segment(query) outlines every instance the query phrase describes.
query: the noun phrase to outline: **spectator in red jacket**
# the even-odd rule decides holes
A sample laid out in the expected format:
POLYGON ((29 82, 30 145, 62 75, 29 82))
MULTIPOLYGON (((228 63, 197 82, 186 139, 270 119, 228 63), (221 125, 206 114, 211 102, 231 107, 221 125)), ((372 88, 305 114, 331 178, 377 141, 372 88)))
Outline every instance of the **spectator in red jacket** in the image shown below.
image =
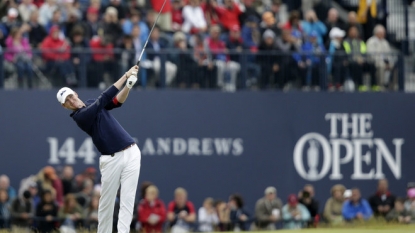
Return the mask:
MULTIPOLYGON (((166 1, 165 5, 162 11, 161 12, 159 19, 157 23, 161 30, 166 31, 171 31, 172 27, 171 12, 171 1, 169 0, 170 1, 166 1)), ((151 7, 152 5, 154 11, 159 13, 164 2, 164 0, 151 0, 151 7)))
POLYGON ((222 7, 215 7, 216 12, 217 10, 218 15, 223 27, 227 30, 231 30, 232 26, 236 25, 240 26, 239 16, 243 13, 239 6, 232 0, 224 0, 224 6, 222 7))
POLYGON ((156 186, 152 185, 146 189, 145 199, 141 200, 138 209, 138 220, 142 225, 144 233, 158 233, 162 232, 162 227, 164 222, 166 218, 166 210, 163 201, 158 198, 158 194, 159 192, 156 186))
POLYGON ((97 87, 98 84, 103 81, 103 77, 105 73, 109 74, 111 78, 118 76, 118 66, 114 56, 114 46, 107 34, 102 34, 96 37, 95 37, 90 41, 90 45, 92 52, 92 59, 93 63, 90 67, 88 78, 88 87, 97 87))
POLYGON ((187 191, 182 188, 177 188, 175 191, 175 196, 174 201, 169 203, 168 208, 167 218, 170 223, 172 233, 180 232, 183 233, 190 231, 190 224, 196 222, 196 216, 195 209, 193 203, 187 200, 187 191))
POLYGON ((183 14, 182 16, 183 5, 181 0, 175 0, 173 1, 172 10, 172 27, 173 31, 180 31, 183 23, 183 14))
MULTIPOLYGON (((40 48, 42 49, 42 55, 45 60, 47 64, 47 70, 56 70, 59 76, 64 77, 66 82, 66 85, 71 86, 76 86, 77 82, 73 67, 70 61, 71 51, 69 43, 63 39, 59 38, 60 32, 59 26, 53 26, 50 30, 49 36, 46 37, 41 44, 40 48)), ((63 84, 62 82, 58 84, 63 84)))
POLYGON ((213 25, 221 24, 221 22, 217 11, 216 10, 217 4, 216 0, 207 0, 206 3, 202 3, 202 5, 201 6, 204 12, 205 17, 207 24, 209 27, 213 25))

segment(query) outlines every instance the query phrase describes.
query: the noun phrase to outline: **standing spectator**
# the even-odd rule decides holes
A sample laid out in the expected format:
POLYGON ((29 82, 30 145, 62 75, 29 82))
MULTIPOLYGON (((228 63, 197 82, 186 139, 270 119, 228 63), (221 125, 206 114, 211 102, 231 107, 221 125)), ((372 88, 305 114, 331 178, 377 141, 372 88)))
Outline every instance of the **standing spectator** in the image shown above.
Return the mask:
POLYGON ((296 73, 292 71, 296 69, 295 59, 293 59, 292 54, 299 51, 301 47, 301 45, 297 39, 292 35, 291 31, 287 29, 283 29, 281 38, 277 38, 276 43, 277 49, 283 53, 281 59, 281 63, 279 71, 284 77, 283 82, 286 84, 284 88, 285 90, 289 90, 295 84, 301 80, 296 73))
MULTIPOLYGON (((172 28, 171 21, 171 1, 166 1, 165 5, 162 11, 161 12, 159 19, 157 23, 161 30, 170 32, 172 28)), ((159 13, 164 2, 163 0, 151 0, 151 7, 152 5, 154 11, 159 13)))
POLYGON ((112 36, 105 34, 93 38, 90 42, 90 47, 92 51, 92 57, 93 65, 88 68, 90 68, 88 78, 88 87, 97 87, 98 83, 103 82, 104 73, 108 73, 111 78, 118 76, 118 64, 115 59, 114 52, 114 45, 111 41, 112 36))
POLYGON ((282 209, 282 217, 284 221, 284 228, 287 229, 296 229, 303 228, 308 225, 307 224, 312 218, 310 215, 309 211, 307 209, 303 204, 299 203, 297 196, 295 194, 291 194, 288 198, 288 202, 282 209))
MULTIPOLYGON (((161 81, 160 73, 161 65, 161 57, 167 46, 166 42, 160 39, 160 29, 156 26, 150 36, 150 39, 146 47, 147 51, 147 59, 152 61, 152 65, 154 70, 157 81, 161 81)), ((177 71, 177 66, 171 62, 166 59, 164 64, 166 72, 165 73, 165 82, 166 86, 170 86, 175 78, 177 71)))
POLYGON ((193 224, 196 220, 196 215, 193 203, 187 200, 187 191, 182 188, 177 188, 174 193, 175 196, 174 201, 170 202, 168 206, 167 218, 170 223, 171 231, 173 233, 180 233, 189 232, 191 228, 191 224, 193 224))
POLYGON ((268 11, 262 14, 262 22, 260 23, 260 27, 261 35, 263 36, 266 31, 269 30, 273 31, 276 37, 279 37, 281 34, 281 30, 279 26, 278 26, 274 17, 272 13, 268 11))
POLYGON ((392 50, 389 43, 385 38, 386 33, 385 28, 381 25, 377 25, 374 29, 374 35, 367 42, 367 52, 373 56, 371 56, 375 63, 376 68, 377 86, 380 86, 381 89, 388 86, 390 82, 391 78, 391 71, 394 66, 394 58, 392 54, 392 50))
POLYGON ((301 19, 300 14, 299 12, 294 10, 290 14, 289 19, 283 27, 283 29, 289 30, 293 32, 295 31, 300 33, 304 32, 303 31, 301 24, 301 19))
POLYGON ((221 24, 225 30, 226 31, 230 30, 234 25, 240 26, 239 17, 243 12, 240 8, 237 3, 234 2, 234 0, 224 0, 224 6, 216 6, 215 9, 219 17, 221 24))
POLYGON ((345 187, 340 184, 336 184, 338 185, 334 185, 331 189, 331 197, 327 200, 325 205, 323 214, 326 221, 333 225, 337 225, 343 223, 342 209, 343 207, 344 202, 344 198, 343 196, 345 191, 345 187))
POLYGON ((182 16, 183 14, 183 20, 182 31, 186 33, 202 33, 206 31, 207 29, 207 23, 205 19, 202 7, 200 5, 200 1, 198 0, 190 0, 190 5, 185 6, 183 9, 182 16))
POLYGON ((40 202, 41 200, 41 197, 39 195, 37 186, 36 182, 31 181, 29 185, 28 186, 28 190, 31 194, 32 202, 33 202, 34 212, 36 207, 40 202))
POLYGON ((182 29, 182 25, 184 21, 182 12, 183 10, 183 1, 181 0, 173 0, 172 11, 171 13, 172 17, 172 30, 175 31, 179 31, 182 29))
MULTIPOLYGON (((327 29, 327 32, 330 32, 332 28, 336 27, 342 30, 344 30, 346 26, 345 25, 342 21, 339 20, 339 13, 336 8, 331 8, 328 12, 327 21, 326 19, 325 25, 327 29)), ((327 34, 325 35, 324 36, 324 41, 326 45, 328 45, 330 41, 329 35, 327 34)))
POLYGON ((311 216, 309 223, 310 227, 314 221, 318 222, 318 220, 319 202, 313 197, 315 197, 315 193, 314 188, 311 184, 307 184, 299 194, 299 202, 305 206, 309 212, 311 216))
POLYGON ((217 84, 217 79, 216 81, 218 70, 217 72, 217 67, 212 59, 208 50, 208 48, 204 42, 203 35, 197 33, 194 37, 195 44, 193 47, 194 54, 193 55, 194 60, 198 63, 198 72, 200 76, 201 83, 201 87, 211 88, 215 88, 217 84))
MULTIPOLYGON (((51 28, 49 35, 43 41, 40 47, 43 51, 42 52, 43 57, 46 61, 48 70, 52 69, 56 69, 60 77, 64 77, 65 83, 70 86, 76 86, 77 82, 73 67, 70 61, 70 46, 68 42, 63 39, 59 38, 60 30, 57 26, 51 28)), ((60 80, 54 80, 59 81, 60 80)))
POLYGON ((214 202, 213 198, 206 198, 203 203, 203 207, 199 208, 198 214, 199 230, 201 232, 213 232, 215 228, 219 222, 218 216, 214 208, 214 202))
POLYGON ((162 200, 158 198, 159 191, 156 186, 152 185, 146 189, 145 199, 141 200, 138 209, 138 220, 142 225, 144 233, 162 233, 162 228, 166 218, 166 211, 165 206, 162 200))
POLYGON ((9 229, 10 227, 10 220, 11 216, 10 209, 10 205, 9 203, 10 199, 8 195, 8 192, 4 189, 0 189, 0 229, 9 229))
POLYGON ((362 25, 361 24, 357 22, 357 16, 356 12, 352 11, 348 13, 348 18, 347 23, 344 30, 349 31, 350 27, 354 26, 357 27, 360 37, 361 38, 365 38, 365 36, 362 25))
POLYGON ((404 204, 406 210, 410 212, 412 216, 415 216, 415 188, 411 188, 407 191, 407 195, 408 199, 404 204))
POLYGON ((236 88, 237 75, 240 70, 240 64, 236 62, 229 60, 229 57, 226 53, 226 46, 224 42, 220 40, 220 26, 215 25, 210 28, 210 37, 207 38, 207 44, 209 48, 212 53, 212 57, 214 60, 217 67, 217 85, 221 88, 226 91, 235 92, 236 88), (227 79, 229 77, 229 81, 225 80, 225 75, 227 79))
POLYGON ((263 39, 261 43, 258 48, 260 52, 257 60, 261 67, 261 79, 259 84, 261 88, 266 89, 272 86, 273 82, 278 85, 278 88, 283 88, 285 81, 285 74, 279 75, 281 67, 280 65, 281 61, 281 55, 277 54, 279 50, 276 43, 276 38, 275 34, 272 30, 268 30, 263 33, 263 39))
POLYGON ((87 11, 86 20, 86 28, 85 35, 88 40, 92 39, 93 37, 98 35, 99 24, 98 19, 99 19, 98 12, 99 14, 99 9, 93 7, 89 7, 87 11))
POLYGON ((390 211, 394 208, 394 205, 396 197, 388 190, 388 182, 386 179, 382 179, 378 181, 378 185, 376 193, 369 198, 369 203, 372 209, 375 216, 385 217, 388 213, 390 211))
POLYGON ((245 7, 245 11, 240 15, 240 21, 242 25, 246 24, 248 19, 250 18, 251 22, 253 19, 255 22, 259 22, 261 20, 261 16, 255 8, 254 5, 254 1, 252 0, 244 0, 242 1, 245 7))
POLYGON ((46 1, 39 9, 39 23, 43 26, 45 27, 52 18, 54 12, 58 9, 58 5, 56 4, 56 0, 46 0, 46 1))
POLYGON ((102 30, 102 33, 106 35, 110 43, 115 44, 117 44, 119 39, 119 35, 122 35, 123 32, 121 26, 117 17, 118 13, 117 9, 113 7, 108 7, 105 12, 102 23, 98 29, 98 36, 101 32, 99 31, 102 30))
POLYGON ((32 54, 31 47, 29 43, 28 39, 23 37, 23 33, 27 30, 28 26, 25 25, 20 28, 13 28, 9 36, 6 40, 6 45, 8 49, 5 53, 4 58, 7 62, 9 62, 14 65, 17 71, 18 77, 19 86, 23 88, 23 80, 26 76, 27 80, 27 84, 29 88, 33 88, 33 78, 32 63, 31 58, 32 60, 32 54))
POLYGON ((366 36, 361 38, 365 41, 367 41, 372 35, 372 30, 374 27, 376 23, 377 13, 377 0, 359 0, 359 4, 357 12, 357 20, 363 27, 366 36))
POLYGON ((273 187, 267 187, 265 190, 265 197, 259 199, 256 203, 255 209, 256 225, 259 229, 264 230, 275 230, 275 223, 280 220, 281 220, 281 216, 282 202, 277 196, 277 190, 273 187))
POLYGON ((84 215, 86 218, 86 225, 89 229, 90 230, 96 230, 98 226, 98 212, 99 200, 99 196, 93 196, 90 203, 88 208, 87 208, 85 213, 84 215))
POLYGON ((10 180, 8 176, 4 174, 0 176, 0 190, 5 190, 7 193, 8 198, 10 202, 17 196, 16 191, 11 185, 10 187, 10 180))
POLYGON ((285 4, 283 4, 282 0, 272 0, 272 2, 270 8, 271 12, 273 13, 278 25, 281 27, 286 24, 286 23, 288 19, 288 15, 287 8, 285 4))
POLYGON ((252 49, 256 49, 260 43, 261 39, 261 35, 259 29, 258 30, 258 25, 259 19, 258 21, 256 17, 250 16, 245 20, 245 24, 242 28, 241 33, 242 40, 252 49))
POLYGON ((349 63, 350 73, 354 80, 355 84, 359 87, 359 91, 369 91, 365 84, 364 86, 363 80, 363 76, 364 72, 369 72, 371 79, 372 91, 378 91, 379 87, 374 84, 376 84, 375 79, 375 72, 376 72, 374 64, 366 57, 367 48, 365 42, 359 38, 358 30, 357 27, 352 26, 349 29, 347 38, 343 41, 343 45, 345 49, 346 54, 348 54, 349 59, 349 63))
POLYGON ((48 34, 46 30, 43 26, 38 23, 39 13, 38 11, 33 11, 30 17, 30 21, 28 23, 29 27, 29 41, 32 47, 34 48, 38 48, 41 43, 48 34))
POLYGON ((229 200, 230 214, 231 227, 230 231, 246 231, 249 229, 248 222, 249 215, 247 211, 243 208, 244 204, 243 200, 241 196, 237 194, 235 194, 230 196, 229 200))
POLYGON ((361 198, 361 194, 359 189, 357 188, 353 188, 352 191, 352 195, 350 200, 348 200, 344 203, 342 211, 344 219, 348 221, 357 220, 361 221, 364 220, 368 220, 372 217, 373 213, 371 208, 369 204, 365 199, 361 198))
POLYGON ((329 57, 327 65, 328 74, 332 74, 331 84, 329 82, 329 90, 342 90, 343 88, 342 86, 347 77, 349 79, 347 58, 343 44, 343 39, 345 35, 345 31, 342 30, 336 27, 335 27, 330 30, 329 36, 331 40, 328 49, 329 57))
POLYGON ((86 208, 89 206, 92 196, 93 187, 93 183, 92 180, 88 179, 84 180, 83 189, 79 192, 75 194, 75 197, 77 202, 82 208, 86 208))
POLYGON ((102 14, 108 10, 108 8, 112 8, 111 7, 116 9, 118 14, 117 14, 116 18, 117 17, 119 21, 123 21, 126 17, 126 10, 121 0, 110 0, 110 2, 106 7, 101 9, 102 10, 102 14))
POLYGON ((11 212, 12 220, 11 224, 17 231, 22 232, 26 232, 28 231, 35 213, 34 206, 31 195, 30 191, 26 190, 23 194, 23 196, 18 198, 14 199, 11 205, 11 212))
MULTIPOLYGON (((65 165, 62 172, 62 179, 63 191, 63 195, 65 196, 70 193, 74 193, 76 192, 73 167, 69 165, 65 165)), ((75 46, 76 48, 76 45, 75 46)))
POLYGON ((216 10, 217 4, 216 0, 207 0, 206 2, 202 4, 202 8, 204 12, 205 17, 208 27, 210 28, 211 26, 221 24, 221 23, 218 12, 216 10))
POLYGON ((83 220, 85 216, 84 217, 84 212, 81 206, 77 203, 75 195, 71 194, 69 194, 65 196, 65 198, 63 206, 59 209, 58 214, 59 219, 63 219, 64 220, 64 224, 63 225, 67 224, 69 225, 78 226, 83 220), (71 222, 74 224, 69 224, 69 222, 71 222))
POLYGON ((400 198, 398 198, 395 200, 394 207, 385 217, 388 222, 393 222, 406 224, 411 223, 413 223, 415 219, 415 217, 412 213, 405 209, 404 204, 404 199, 400 198))
POLYGON ((125 35, 132 35, 133 28, 136 26, 139 26, 140 32, 140 37, 141 41, 145 41, 147 38, 148 37, 149 29, 145 22, 142 21, 140 13, 137 11, 132 11, 130 19, 125 19, 122 25, 123 31, 125 35))
POLYGON ((30 15, 31 17, 32 13, 38 10, 37 6, 33 4, 33 0, 23 0, 21 4, 19 5, 18 9, 21 17, 24 22, 28 22, 30 19, 30 15))
MULTIPOLYGON (((122 43, 117 47, 121 50, 120 52, 116 54, 116 59, 119 63, 120 69, 121 72, 129 69, 127 68, 135 65, 136 59, 136 51, 134 46, 133 39, 131 35, 124 35, 122 43)), ((140 27, 138 26, 134 26, 138 28, 140 27)))
POLYGON ((323 38, 326 34, 327 32, 327 28, 324 23, 319 20, 314 10, 311 10, 306 13, 305 21, 302 21, 302 22, 301 26, 306 36, 310 35, 311 33, 315 33, 317 36, 317 42, 320 44, 324 43, 323 42, 323 38))
POLYGON ((53 193, 49 190, 43 190, 42 195, 41 201, 39 204, 36 208, 36 217, 40 218, 38 222, 38 230, 43 233, 46 233, 54 231, 55 227, 56 220, 54 219, 57 217, 58 211, 58 207, 55 203, 52 194, 53 193))
POLYGON ((230 231, 231 224, 230 219, 230 211, 229 206, 227 206, 226 202, 225 202, 221 200, 217 200, 215 204, 215 206, 218 217, 219 222, 218 227, 219 231, 230 231))

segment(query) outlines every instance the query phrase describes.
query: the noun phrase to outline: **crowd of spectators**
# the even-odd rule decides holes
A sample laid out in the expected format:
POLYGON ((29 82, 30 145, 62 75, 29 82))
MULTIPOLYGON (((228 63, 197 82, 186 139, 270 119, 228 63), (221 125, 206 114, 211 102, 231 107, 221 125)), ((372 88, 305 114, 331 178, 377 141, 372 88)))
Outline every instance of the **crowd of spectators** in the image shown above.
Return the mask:
MULTIPOLYGON (((291 89, 318 90, 325 85, 331 90, 342 90, 346 80, 353 82, 360 91, 370 90, 363 77, 369 76, 372 91, 379 91, 389 87, 394 76, 393 69, 396 61, 385 35, 385 15, 380 14, 385 10, 375 0, 361 1, 357 12, 350 12, 347 21, 341 20, 335 8, 328 9, 325 14, 318 16, 312 7, 322 1, 303 1, 295 8, 289 1, 277 0, 167 0, 157 25, 150 38, 139 75, 140 85, 144 87, 148 85, 187 88, 218 88, 231 92, 240 87, 291 89)), ((105 77, 110 81, 123 74, 127 67, 134 65, 164 0, 139 1, 103 0, 10 0, 0 6, 0 11, 5 14, 0 24, 0 45, 6 49, 4 69, 7 77, 17 75, 20 85, 26 83, 29 88, 33 87, 33 77, 46 74, 54 85, 67 85, 73 87, 83 85, 94 88, 104 85, 105 77), (34 55, 32 49, 42 49, 34 55), (80 84, 84 79, 86 83, 80 84)))
MULTIPOLYGON (((292 193, 287 198, 280 199, 277 194, 277 189, 271 186, 266 188, 263 197, 259 198, 253 211, 246 210, 241 194, 232 194, 226 201, 209 197, 205 199, 198 210, 188 198, 187 190, 180 187, 174 191, 173 200, 168 203, 160 199, 158 188, 152 182, 143 182, 139 191, 139 198, 135 204, 133 219, 131 226, 132 232, 164 232, 169 230, 173 233, 198 232, 262 230, 313 228, 323 224, 327 226, 339 226, 347 224, 361 223, 372 220, 405 224, 415 224, 415 182, 408 183, 406 198, 397 197, 389 191, 387 179, 380 179, 376 191, 367 199, 361 196, 360 190, 356 188, 347 189, 341 184, 334 185, 330 191, 331 196, 322 206, 320 201, 316 200, 314 187, 308 183, 299 193, 292 193)), ((58 173, 52 166, 46 166, 40 170, 38 174, 30 176, 22 180, 17 191, 10 184, 9 178, 5 175, 0 175, 0 229, 11 229, 26 232, 30 229, 40 232, 50 232, 56 229, 67 232, 77 228, 96 230, 98 221, 98 210, 100 194, 100 186, 95 168, 89 167, 83 173, 75 175, 72 166, 64 166, 58 173)), ((120 202, 118 194, 114 207, 113 228, 115 232, 120 202)))

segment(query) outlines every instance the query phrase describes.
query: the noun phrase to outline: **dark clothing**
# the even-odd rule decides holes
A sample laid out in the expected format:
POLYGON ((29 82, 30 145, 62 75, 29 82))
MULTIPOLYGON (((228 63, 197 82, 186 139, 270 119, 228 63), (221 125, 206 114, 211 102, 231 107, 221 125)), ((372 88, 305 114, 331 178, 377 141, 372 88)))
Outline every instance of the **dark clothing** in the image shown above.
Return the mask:
POLYGON ((7 202, 5 203, 0 203, 0 229, 9 228, 10 228, 10 218, 11 216, 10 211, 10 207, 8 203, 7 202))
POLYGON ((200 69, 197 63, 193 58, 192 55, 184 51, 185 52, 181 52, 175 56, 173 57, 175 58, 173 62, 177 65, 177 68, 178 66, 176 77, 177 75, 177 84, 182 88, 184 84, 187 88, 193 84, 197 84, 201 85, 202 81, 201 79, 201 75, 199 69, 200 69))
POLYGON ((243 209, 234 209, 236 210, 231 210, 230 215, 230 219, 232 226, 231 230, 234 230, 235 228, 239 228, 240 230, 245 231, 249 230, 248 221, 242 221, 238 218, 240 218, 240 216, 245 215, 249 218, 249 214, 243 209))
POLYGON ((146 52, 148 51, 147 55, 147 59, 153 61, 155 57, 159 57, 160 55, 160 50, 167 48, 167 46, 163 39, 162 41, 160 39, 156 42, 150 40, 148 43, 146 47, 146 52))
POLYGON ((86 27, 85 36, 88 39, 92 39, 93 36, 97 36, 98 35, 98 31, 99 27, 100 26, 98 22, 93 23, 88 21, 87 20, 85 27, 86 27))
POLYGON ((39 24, 36 24, 29 22, 29 25, 31 29, 29 32, 29 41, 31 45, 33 48, 37 48, 40 43, 45 39, 48 34, 45 28, 39 24))
POLYGON ((175 218, 170 224, 171 227, 175 225, 176 224, 178 220, 177 216, 180 212, 184 210, 185 211, 189 214, 195 214, 195 211, 193 203, 189 201, 187 201, 184 207, 180 208, 178 207, 174 201, 173 201, 169 203, 168 208, 168 213, 171 212, 175 213, 175 218))
POLYGON ((281 65, 281 54, 277 54, 279 50, 276 44, 268 45, 263 42, 259 45, 258 49, 260 52, 257 58, 257 62, 261 67, 261 71, 260 88, 266 88, 273 84, 277 84, 280 89, 284 86, 285 80, 284 74, 280 71, 281 65), (274 66, 279 66, 278 70, 273 70, 274 66))
POLYGON ((105 22, 100 25, 98 30, 103 29, 104 34, 112 44, 118 44, 118 41, 121 35, 123 35, 123 31, 121 26, 117 23, 105 23, 105 22))
POLYGON ((256 10, 254 7, 245 7, 245 11, 239 16, 239 20, 241 23, 241 25, 243 25, 245 24, 247 19, 250 18, 255 18, 259 23, 261 20, 261 16, 256 10))
POLYGON ((391 211, 394 207, 394 205, 396 198, 394 195, 389 192, 385 193, 387 194, 382 194, 378 192, 377 192, 368 199, 370 200, 368 200, 371 207, 375 216, 382 216, 384 217, 388 214, 386 213, 379 213, 378 211, 378 207, 381 206, 389 206, 389 207, 391 211))
POLYGON ((63 191, 64 196, 65 196, 70 193, 74 193, 76 192, 76 188, 75 181, 74 179, 66 180, 68 179, 62 179, 63 191))
POLYGON ((123 5, 123 1, 120 1, 120 4, 116 5, 115 5, 111 3, 105 7, 102 7, 101 10, 100 15, 104 15, 106 11, 106 10, 108 7, 112 7, 116 8, 118 13, 117 15, 119 20, 127 18, 126 17, 126 10, 124 6, 123 5))
POLYGON ((230 55, 230 59, 231 61, 240 62, 240 57, 241 57, 240 53, 242 52, 238 52, 237 49, 240 48, 244 50, 249 49, 249 46, 243 42, 242 38, 235 39, 233 38, 228 38, 228 39, 226 42, 226 48, 231 52, 230 55))
POLYGON ((325 25, 327 29, 327 33, 326 33, 323 38, 325 46, 326 44, 327 46, 330 42, 329 34, 332 28, 336 27, 341 29, 342 30, 346 30, 346 24, 341 21, 338 20, 337 22, 331 22, 327 21, 326 20, 325 25))
POLYGON ((354 26, 357 27, 359 34, 359 38, 363 38, 361 39, 365 38, 365 35, 362 25, 358 23, 353 24, 347 23, 349 24, 346 24, 345 28, 346 32, 348 32, 350 28, 350 27, 354 26))
POLYGON ((11 216, 13 217, 12 224, 12 225, 22 227, 29 227, 31 222, 31 218, 33 217, 35 211, 34 210, 33 204, 31 200, 26 200, 19 198, 17 198, 12 202, 11 207, 11 216), (29 218, 27 219, 21 218, 21 216, 24 212, 25 213, 27 214, 29 218))
POLYGON ((300 199, 299 202, 305 206, 308 210, 310 213, 312 219, 318 214, 319 206, 319 202, 313 198, 312 198, 310 203, 308 204, 305 203, 303 199, 300 199))
POLYGON ((55 228, 56 221, 48 221, 45 219, 47 216, 51 216, 56 219, 58 211, 58 206, 54 203, 46 203, 42 202, 37 206, 36 213, 36 217, 38 217, 43 218, 38 221, 38 230, 43 233, 52 232, 55 228))
POLYGON ((273 31, 277 38, 278 37, 281 35, 281 30, 278 26, 277 24, 271 25, 272 26, 264 25, 262 22, 260 25, 260 31, 261 39, 265 31, 269 29, 269 30, 273 31))
POLYGON ((101 153, 105 155, 110 155, 120 151, 135 142, 133 138, 127 133, 113 116, 108 111, 121 106, 122 104, 117 101, 116 96, 119 90, 114 85, 105 90, 96 100, 90 100, 86 101, 86 107, 84 107, 75 111, 70 115, 81 129, 87 133, 93 140, 94 144, 101 153))

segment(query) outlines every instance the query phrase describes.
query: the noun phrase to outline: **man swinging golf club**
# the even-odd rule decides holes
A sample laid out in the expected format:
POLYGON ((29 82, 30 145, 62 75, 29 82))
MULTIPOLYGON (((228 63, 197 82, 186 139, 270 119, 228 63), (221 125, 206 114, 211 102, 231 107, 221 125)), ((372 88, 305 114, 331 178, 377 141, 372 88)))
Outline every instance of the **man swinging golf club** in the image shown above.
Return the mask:
POLYGON ((138 66, 134 66, 128 71, 122 77, 106 90, 96 99, 86 101, 85 103, 79 99, 78 94, 69 88, 65 87, 60 89, 57 94, 57 98, 60 104, 65 108, 73 111, 70 115, 77 125, 91 137, 98 151, 102 154, 99 160, 99 165, 101 173, 101 196, 99 201, 98 222, 98 233, 111 233, 113 224, 113 214, 117 191, 121 185, 119 218, 117 227, 119 233, 125 233, 129 232, 131 223, 141 163, 141 153, 134 140, 123 128, 110 113, 110 110, 120 107, 126 100, 130 90, 137 81, 138 66))

